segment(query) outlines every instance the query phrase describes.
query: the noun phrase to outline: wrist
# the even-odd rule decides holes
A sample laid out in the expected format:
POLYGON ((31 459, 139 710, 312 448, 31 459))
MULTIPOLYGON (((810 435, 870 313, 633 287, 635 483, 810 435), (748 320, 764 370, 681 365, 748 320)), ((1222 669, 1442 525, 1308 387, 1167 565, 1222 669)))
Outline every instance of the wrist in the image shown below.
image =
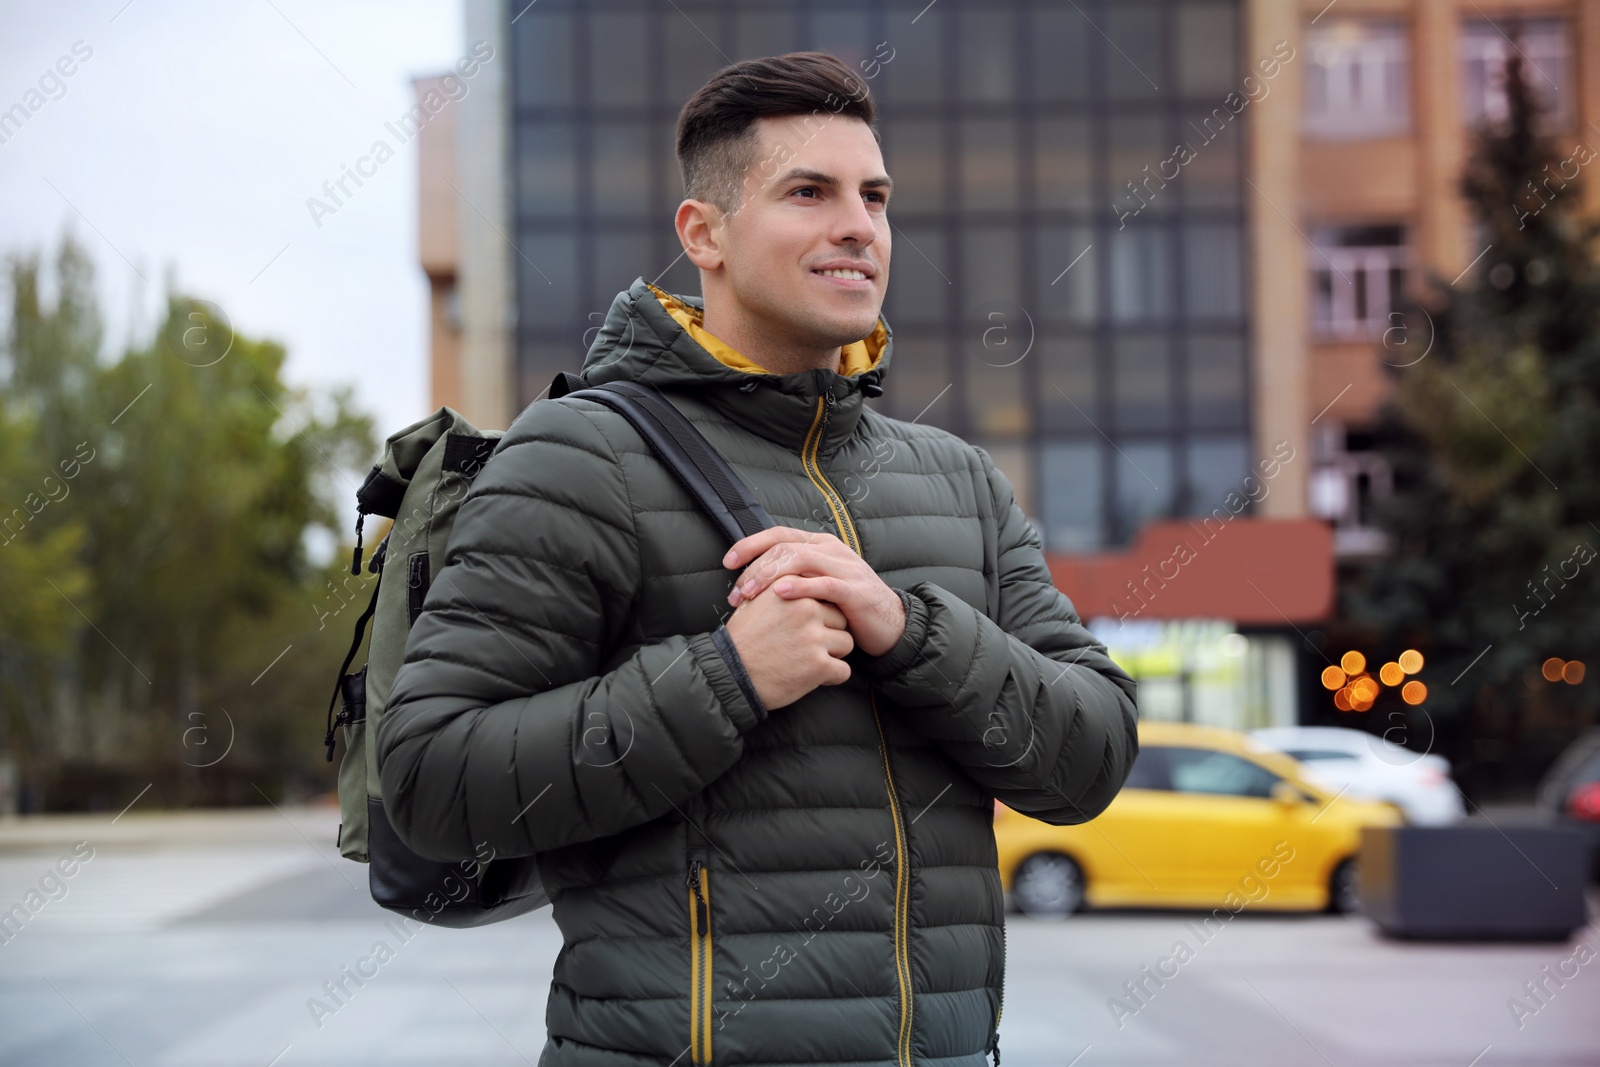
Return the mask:
POLYGON ((759 694, 738 651, 738 650, 724 623, 711 633, 712 642, 726 663, 739 689, 759 721, 766 720, 769 710, 759 694))
POLYGON ((884 677, 900 672, 913 664, 920 657, 928 626, 928 606, 919 596, 906 590, 890 587, 900 600, 903 613, 902 630, 896 643, 881 655, 870 657, 868 670, 877 677, 884 677))

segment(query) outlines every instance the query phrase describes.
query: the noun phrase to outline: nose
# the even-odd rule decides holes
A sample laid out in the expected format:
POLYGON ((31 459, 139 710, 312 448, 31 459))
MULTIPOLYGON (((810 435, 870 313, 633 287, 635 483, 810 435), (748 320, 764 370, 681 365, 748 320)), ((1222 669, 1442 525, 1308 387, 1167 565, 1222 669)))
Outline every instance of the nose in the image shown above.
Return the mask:
POLYGON ((859 248, 867 248, 877 239, 877 232, 872 214, 860 197, 848 197, 841 200, 843 207, 840 215, 837 219, 832 237, 834 243, 853 243, 859 248))

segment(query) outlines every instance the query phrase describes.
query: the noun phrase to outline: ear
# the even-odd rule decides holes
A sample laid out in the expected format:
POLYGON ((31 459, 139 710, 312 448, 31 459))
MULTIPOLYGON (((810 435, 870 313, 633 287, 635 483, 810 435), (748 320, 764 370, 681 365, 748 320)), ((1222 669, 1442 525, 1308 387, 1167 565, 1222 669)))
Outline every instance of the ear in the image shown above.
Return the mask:
POLYGON ((680 204, 675 217, 675 227, 687 257, 701 270, 717 270, 723 263, 723 244, 725 233, 726 214, 713 203, 687 198, 680 204))

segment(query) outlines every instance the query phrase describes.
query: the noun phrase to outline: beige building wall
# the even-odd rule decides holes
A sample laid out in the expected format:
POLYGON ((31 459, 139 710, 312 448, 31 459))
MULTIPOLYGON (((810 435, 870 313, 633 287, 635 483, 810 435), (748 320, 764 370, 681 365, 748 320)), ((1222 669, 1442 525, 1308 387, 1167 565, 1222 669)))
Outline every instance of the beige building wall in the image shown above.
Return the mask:
POLYGON ((474 79, 471 93, 460 102, 456 156, 459 179, 455 189, 460 247, 459 298, 461 333, 458 410, 479 428, 505 429, 515 416, 514 353, 515 312, 512 231, 508 185, 510 54, 502 29, 510 21, 504 0, 465 0, 467 48, 482 40, 494 50, 474 79))
MULTIPOLYGON (((430 391, 432 407, 449 406, 460 410, 463 402, 461 375, 461 332, 457 290, 460 254, 458 197, 452 185, 458 184, 456 109, 448 106, 420 129, 418 140, 419 181, 418 258, 430 285, 430 391)), ((419 103, 431 90, 445 96, 439 76, 412 80, 419 103)))
MULTIPOLYGON (((1389 383, 1373 344, 1321 341, 1312 337, 1306 252, 1312 231, 1326 225, 1398 222, 1407 228, 1412 258, 1410 279, 1415 292, 1431 278, 1454 280, 1482 250, 1472 245, 1472 222, 1458 186, 1471 141, 1462 108, 1461 29, 1464 20, 1513 16, 1559 16, 1570 21, 1575 121, 1558 139, 1584 142, 1600 150, 1600 0, 1336 0, 1301 0, 1296 15, 1302 40, 1310 24, 1357 18, 1393 19, 1403 24, 1409 33, 1411 124, 1406 134, 1362 140, 1322 141, 1296 133, 1300 153, 1266 150, 1252 154, 1252 165, 1267 171, 1252 175, 1257 184, 1298 182, 1299 194, 1287 209, 1303 232, 1300 257, 1281 261, 1298 264, 1300 335, 1305 338, 1309 367, 1304 378, 1309 415, 1358 426, 1372 421, 1388 392, 1389 383), (1270 172, 1298 164, 1298 177, 1270 172)), ((1286 309, 1277 305, 1287 278, 1275 278, 1258 263, 1255 307, 1265 329, 1285 329, 1286 309)), ((1292 4, 1253 0, 1253 17, 1267 22, 1277 17, 1265 9, 1292 8, 1292 4)), ((1585 210, 1600 213, 1600 179, 1585 183, 1585 210)), ((1288 123, 1260 121, 1256 136, 1286 136, 1288 123)), ((1303 84, 1308 64, 1291 64, 1292 77, 1303 84)), ((1257 248, 1276 240, 1258 235, 1257 248)))
POLYGON ((1292 445, 1296 459, 1280 469, 1272 492, 1263 499, 1256 514, 1263 518, 1297 518, 1306 515, 1307 481, 1310 471, 1306 294, 1304 274, 1305 243, 1296 218, 1301 212, 1299 116, 1302 19, 1293 5, 1282 0, 1246 0, 1245 58, 1249 65, 1272 54, 1278 42, 1287 41, 1297 50, 1274 91, 1256 103, 1247 154, 1246 202, 1251 246, 1253 336, 1251 362, 1256 457, 1268 457, 1282 441, 1292 445))

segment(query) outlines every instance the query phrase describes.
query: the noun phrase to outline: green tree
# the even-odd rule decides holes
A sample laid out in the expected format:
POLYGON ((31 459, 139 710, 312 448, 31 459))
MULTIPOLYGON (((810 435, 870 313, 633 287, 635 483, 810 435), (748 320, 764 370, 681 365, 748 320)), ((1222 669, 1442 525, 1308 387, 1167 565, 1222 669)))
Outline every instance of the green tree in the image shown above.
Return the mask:
MULTIPOLYGON (((1568 149, 1539 133, 1538 109, 1521 63, 1513 58, 1507 73, 1508 117, 1479 131, 1461 186, 1488 248, 1471 275, 1454 287, 1436 279, 1428 299, 1406 316, 1412 342, 1427 334, 1432 347, 1420 362, 1392 370, 1394 390, 1379 437, 1395 472, 1395 494, 1378 509, 1377 522, 1389 532, 1394 550, 1347 592, 1346 609, 1392 644, 1416 643, 1430 652, 1428 713, 1460 759, 1471 760, 1468 742, 1497 732, 1512 742, 1539 662, 1552 655, 1593 661, 1600 650, 1600 616, 1592 608, 1600 580, 1600 407, 1600 276, 1593 254, 1597 227, 1581 220, 1576 171, 1597 156, 1582 142, 1568 149)), ((1595 713, 1595 684, 1559 693, 1575 723, 1595 713)))
MULTIPOLYGON (((76 458, 71 492, 29 523, 40 546, 54 545, 84 576, 69 590, 20 573, 14 587, 55 596, 71 611, 72 634, 63 652, 25 647, 17 655, 31 664, 34 689, 7 702, 12 736, 36 782, 59 779, 69 765, 80 779, 100 771, 157 777, 157 796, 173 801, 260 798, 217 783, 232 777, 262 778, 267 789, 318 752, 316 690, 331 685, 338 639, 319 613, 331 568, 309 558, 308 533, 336 542, 341 531, 334 499, 353 492, 352 472, 368 464, 375 448, 370 420, 354 411, 348 389, 319 396, 283 382, 284 347, 236 334, 212 303, 169 295, 165 319, 149 342, 108 362, 99 357, 100 325, 88 260, 68 237, 57 259, 54 307, 41 305, 38 256, 11 259, 12 315, 6 350, 7 390, 21 417, 1 429, 23 439, 37 472, 76 458), (227 764, 199 770, 225 743, 232 746, 227 764), (264 687, 252 680, 270 664, 276 676, 264 687), (192 743, 198 737, 214 743, 208 751, 192 743)), ((5 625, 4 640, 26 639, 25 630, 5 625)))

